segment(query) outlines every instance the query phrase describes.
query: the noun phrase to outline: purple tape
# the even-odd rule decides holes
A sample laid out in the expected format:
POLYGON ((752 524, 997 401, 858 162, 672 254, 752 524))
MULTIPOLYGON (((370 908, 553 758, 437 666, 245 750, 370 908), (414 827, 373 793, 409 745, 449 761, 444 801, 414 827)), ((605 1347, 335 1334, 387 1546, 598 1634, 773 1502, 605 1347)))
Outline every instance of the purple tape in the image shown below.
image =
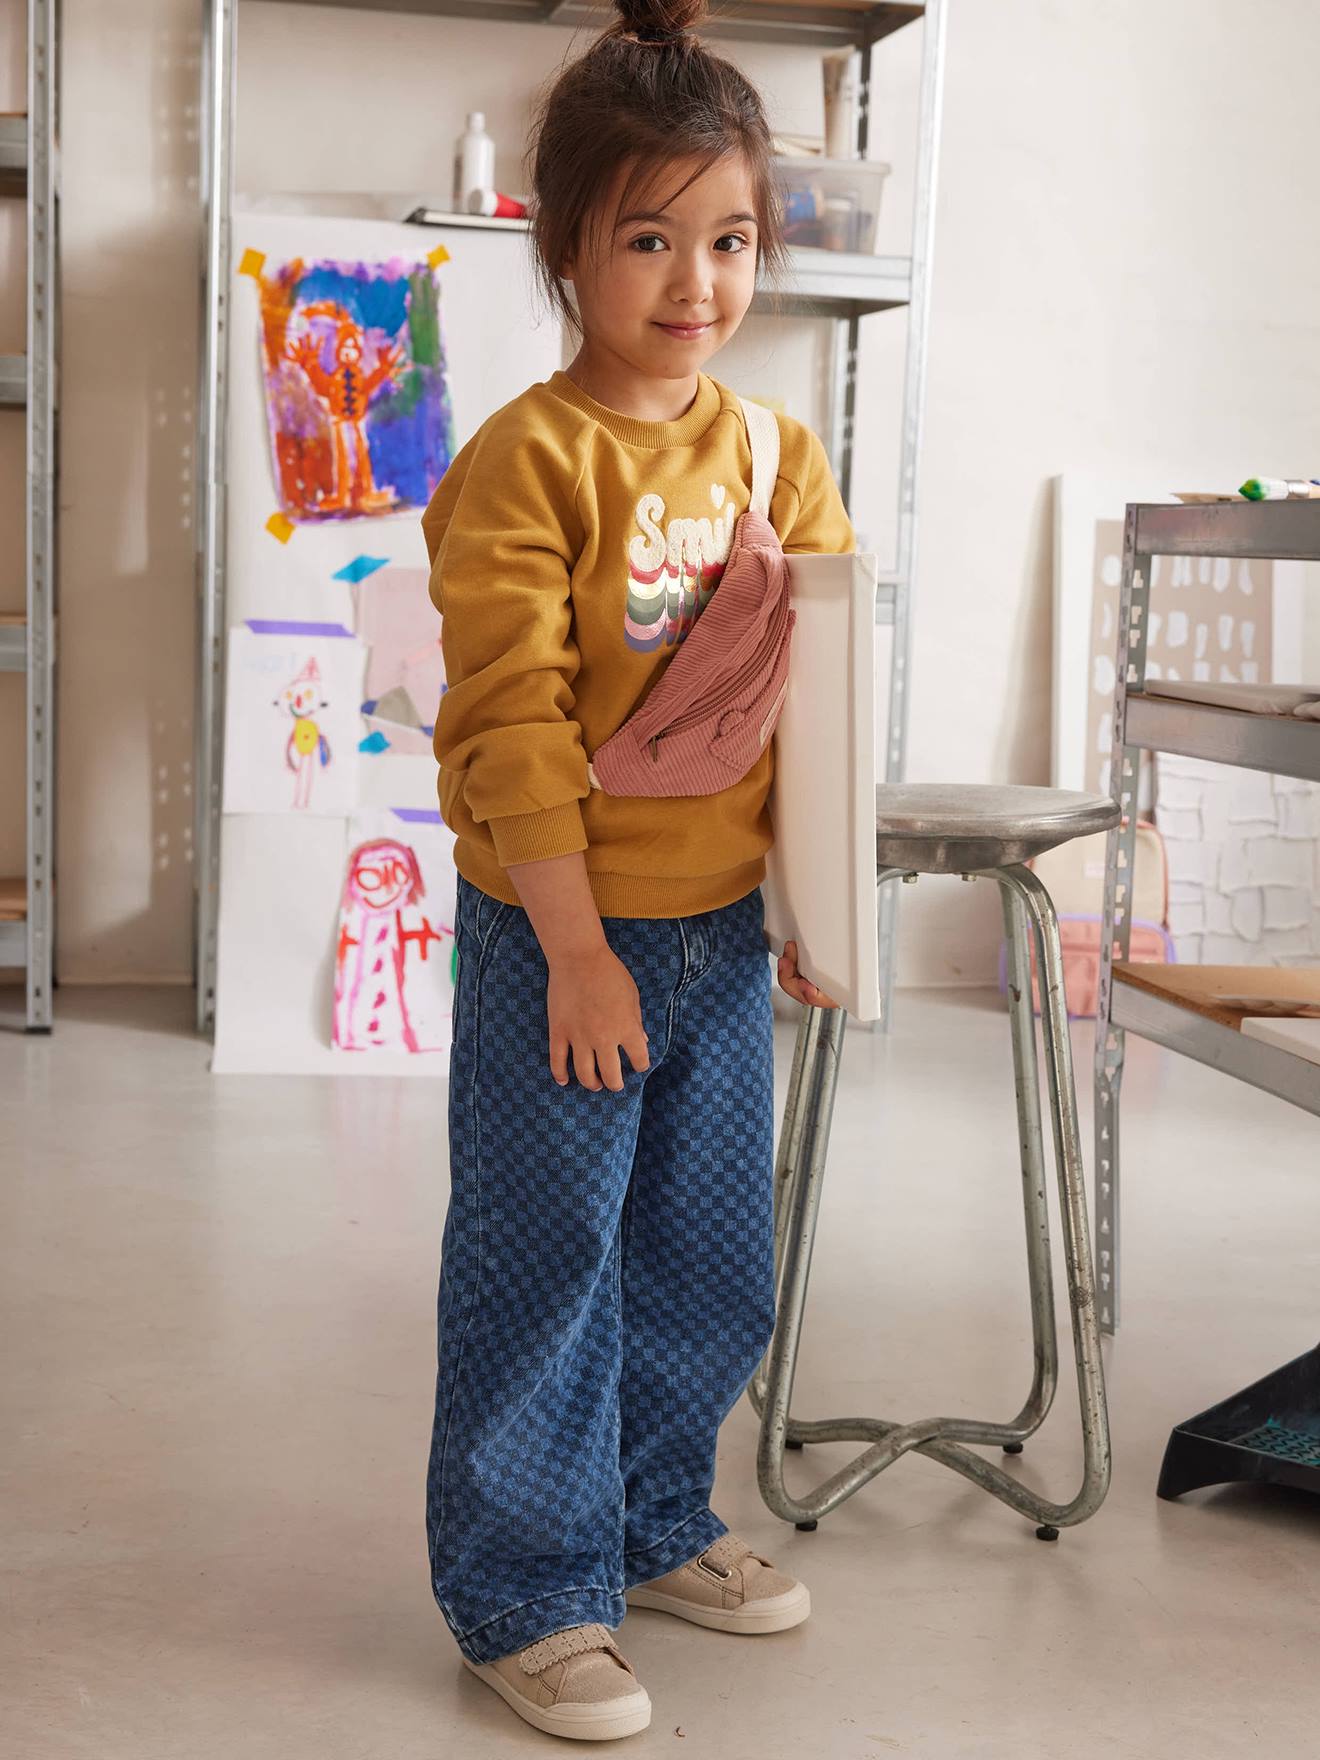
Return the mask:
POLYGON ((288 620, 247 619, 246 627, 255 634, 334 638, 352 638, 353 632, 341 623, 288 620))

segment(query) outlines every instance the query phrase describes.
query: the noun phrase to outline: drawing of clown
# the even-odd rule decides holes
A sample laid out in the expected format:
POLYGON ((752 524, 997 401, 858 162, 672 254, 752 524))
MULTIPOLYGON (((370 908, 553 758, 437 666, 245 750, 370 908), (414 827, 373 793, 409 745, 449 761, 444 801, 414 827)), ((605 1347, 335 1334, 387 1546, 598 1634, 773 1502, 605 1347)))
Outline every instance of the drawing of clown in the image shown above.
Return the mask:
POLYGON ((425 892, 415 850, 396 838, 376 838, 358 845, 350 856, 341 904, 336 960, 332 1044, 342 1050, 394 1049, 415 1052, 440 1048, 422 1043, 411 1019, 408 998, 408 946, 412 942, 425 965, 430 943, 443 944, 444 932, 435 930, 424 913, 419 928, 406 928, 403 911, 417 905, 425 892))
POLYGON ((342 307, 330 301, 304 306, 302 316, 334 321, 333 364, 328 369, 324 362, 324 345, 315 333, 304 333, 286 343, 286 356, 302 369, 328 416, 334 447, 335 492, 320 499, 321 511, 375 512, 395 505, 395 489, 375 485, 365 425, 369 404, 376 388, 393 379, 404 357, 400 344, 386 343, 377 349, 375 366, 366 370, 366 332, 342 307))
POLYGON ((296 809, 304 809, 310 806, 312 780, 318 761, 323 768, 331 762, 330 747, 315 718, 315 710, 329 706, 321 696, 321 676, 316 658, 311 656, 302 670, 283 690, 274 705, 292 715, 293 727, 285 746, 285 761, 295 778, 292 806, 296 809))

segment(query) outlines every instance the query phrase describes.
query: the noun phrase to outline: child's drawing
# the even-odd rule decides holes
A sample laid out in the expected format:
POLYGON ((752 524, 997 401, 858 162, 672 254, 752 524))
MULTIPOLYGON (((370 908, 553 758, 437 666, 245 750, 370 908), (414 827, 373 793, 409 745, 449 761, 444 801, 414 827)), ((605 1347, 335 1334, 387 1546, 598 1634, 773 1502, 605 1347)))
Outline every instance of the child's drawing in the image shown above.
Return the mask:
POLYGON ((357 804, 357 764, 364 649, 341 625, 276 625, 231 629, 226 709, 224 807, 227 812, 344 814, 357 804))
POLYGON ((368 650, 365 690, 362 711, 367 728, 360 749, 371 754, 399 753, 426 756, 431 752, 437 706, 446 689, 440 638, 441 620, 429 597, 427 572, 420 569, 388 567, 353 585, 357 634, 368 650))
POLYGON ((341 902, 336 946, 333 1045, 343 1051, 447 1052, 451 1038, 455 889, 451 835, 433 812, 394 813, 375 811, 356 814, 350 828, 350 850, 341 902))
POLYGON ((294 260, 259 274, 266 402, 277 489, 283 511, 293 521, 376 516, 425 505, 453 456, 454 438, 435 271, 425 262, 341 263, 294 260))
POLYGON ((317 718, 318 712, 329 707, 328 701, 320 696, 321 676, 315 656, 310 656, 297 676, 285 686, 276 701, 291 716, 292 724, 285 750, 285 761, 294 778, 292 806, 303 810, 310 805, 312 783, 318 764, 323 768, 330 763, 331 750, 317 718))

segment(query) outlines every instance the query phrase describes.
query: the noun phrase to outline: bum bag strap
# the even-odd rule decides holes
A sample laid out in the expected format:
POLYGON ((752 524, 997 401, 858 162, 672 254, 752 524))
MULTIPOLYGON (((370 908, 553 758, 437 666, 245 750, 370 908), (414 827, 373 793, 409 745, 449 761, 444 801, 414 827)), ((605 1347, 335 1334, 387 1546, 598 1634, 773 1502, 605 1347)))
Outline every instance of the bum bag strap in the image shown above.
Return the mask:
POLYGON ((774 412, 762 405, 739 398, 752 452, 752 468, 751 509, 768 518, 770 499, 778 474, 780 442, 778 421, 774 412))

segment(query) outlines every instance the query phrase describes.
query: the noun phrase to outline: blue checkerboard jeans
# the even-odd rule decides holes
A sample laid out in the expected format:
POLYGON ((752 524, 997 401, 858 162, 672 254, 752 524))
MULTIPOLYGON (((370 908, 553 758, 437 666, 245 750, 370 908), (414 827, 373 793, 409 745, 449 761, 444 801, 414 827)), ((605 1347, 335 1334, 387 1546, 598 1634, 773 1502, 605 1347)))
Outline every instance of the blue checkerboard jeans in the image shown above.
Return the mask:
POLYGON ((464 1654, 485 1663, 577 1623, 621 1624, 624 1589, 674 1569, 726 1531, 709 1506, 718 1430, 766 1350, 774 1325, 772 1009, 760 890, 712 912, 670 919, 604 918, 605 937, 638 984, 651 1068, 637 1074, 622 1053, 623 1092, 557 1086, 548 1065, 547 966, 526 912, 458 880, 457 968, 449 1107, 451 1193, 442 1242, 436 1411, 427 1483, 427 1526, 434 1595, 464 1654))

